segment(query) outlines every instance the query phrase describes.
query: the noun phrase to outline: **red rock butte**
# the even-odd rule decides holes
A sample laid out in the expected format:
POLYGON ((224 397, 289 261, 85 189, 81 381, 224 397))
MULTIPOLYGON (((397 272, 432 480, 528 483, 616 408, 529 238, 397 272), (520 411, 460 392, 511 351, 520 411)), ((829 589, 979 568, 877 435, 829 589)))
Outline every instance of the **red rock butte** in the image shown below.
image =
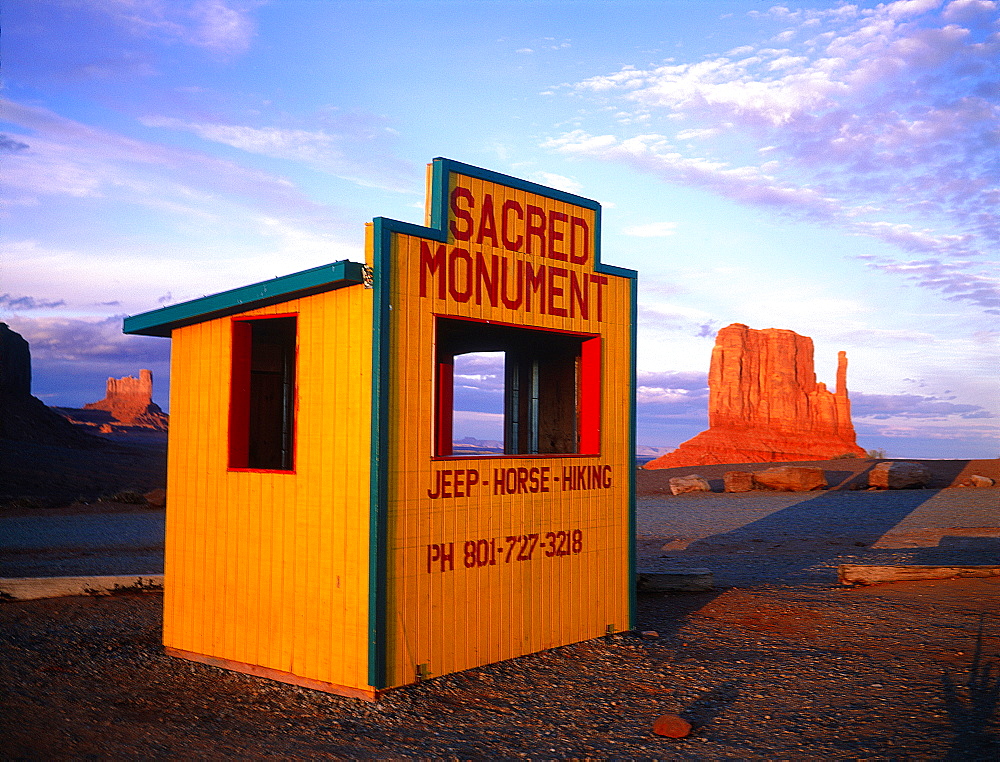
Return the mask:
POLYGON ((713 350, 709 374, 709 429, 682 444, 675 450, 647 463, 643 468, 656 469, 713 464, 817 460, 848 456, 865 457, 865 451, 856 444, 846 384, 847 360, 845 351, 838 352, 837 387, 833 393, 815 378, 812 339, 784 329, 752 329, 738 322, 720 330, 713 350))
POLYGON ((97 402, 85 404, 84 409, 102 410, 109 412, 114 419, 125 424, 160 429, 167 429, 167 417, 159 406, 152 402, 152 372, 143 368, 138 379, 128 376, 118 379, 108 377, 105 398, 97 402))

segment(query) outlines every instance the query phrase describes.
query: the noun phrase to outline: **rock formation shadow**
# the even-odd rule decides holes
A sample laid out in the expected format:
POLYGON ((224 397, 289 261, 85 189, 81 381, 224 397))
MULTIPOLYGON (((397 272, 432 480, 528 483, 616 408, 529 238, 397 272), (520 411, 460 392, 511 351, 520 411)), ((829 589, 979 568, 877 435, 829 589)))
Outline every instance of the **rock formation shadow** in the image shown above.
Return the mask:
POLYGON ((955 736, 946 760, 996 759, 1000 753, 1000 739, 990 728, 995 725, 1000 705, 1000 663, 994 658, 989 660, 983 652, 984 630, 987 615, 981 612, 975 646, 968 674, 964 676, 953 676, 947 669, 942 676, 943 696, 955 736))
MULTIPOLYGON (((693 541, 673 558, 709 555, 719 558, 721 554, 751 570, 756 565, 778 569, 762 576, 782 579, 823 562, 832 562, 844 554, 856 554, 871 546, 938 492, 924 489, 874 493, 862 492, 826 491, 800 501, 732 530, 693 541)), ((696 561, 699 566, 713 567, 711 560, 696 561)))

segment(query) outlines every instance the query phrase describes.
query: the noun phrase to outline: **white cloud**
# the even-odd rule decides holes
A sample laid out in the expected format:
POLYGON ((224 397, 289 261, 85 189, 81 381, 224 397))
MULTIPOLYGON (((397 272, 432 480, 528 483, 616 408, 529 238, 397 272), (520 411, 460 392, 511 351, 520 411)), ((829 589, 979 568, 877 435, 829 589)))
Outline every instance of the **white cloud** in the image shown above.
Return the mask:
POLYGON ((552 187, 569 193, 578 194, 582 191, 583 187, 580 183, 570 178, 561 175, 543 171, 533 172, 530 179, 540 184, 552 187))
POLYGON ((996 310, 1000 301, 994 252, 1000 244, 1000 170, 995 159, 1000 140, 1000 110, 995 82, 1000 81, 1000 9, 997 2, 912 0, 862 8, 847 5, 817 10, 774 7, 766 14, 784 20, 797 35, 783 35, 784 49, 762 44, 741 46, 718 56, 644 69, 629 66, 579 82, 574 89, 619 114, 616 128, 579 129, 549 138, 542 145, 566 155, 623 164, 673 184, 697 187, 740 203, 884 241, 907 255, 868 263, 953 299, 996 310), (629 118, 646 117, 650 126, 630 133, 629 118))
POLYGON ((214 53, 230 56, 241 54, 248 49, 255 33, 255 25, 249 12, 259 4, 255 2, 230 3, 225 0, 197 0, 190 2, 183 0, 104 0, 93 4, 93 10, 104 11, 116 24, 137 36, 153 37, 168 41, 179 41, 185 44, 206 49, 214 53))
POLYGON ((394 131, 369 125, 354 125, 351 132, 329 132, 323 129, 313 130, 271 127, 254 127, 246 125, 186 122, 178 118, 149 115, 140 120, 146 126, 167 128, 191 132, 206 140, 227 145, 251 153, 300 163, 351 181, 362 186, 402 192, 415 192, 413 178, 416 174, 415 169, 406 163, 393 159, 391 152, 382 149, 396 137, 394 131))
POLYGON ((677 222, 655 222, 642 225, 633 226, 625 228, 621 231, 624 235, 638 237, 666 237, 674 235, 676 232, 677 222))

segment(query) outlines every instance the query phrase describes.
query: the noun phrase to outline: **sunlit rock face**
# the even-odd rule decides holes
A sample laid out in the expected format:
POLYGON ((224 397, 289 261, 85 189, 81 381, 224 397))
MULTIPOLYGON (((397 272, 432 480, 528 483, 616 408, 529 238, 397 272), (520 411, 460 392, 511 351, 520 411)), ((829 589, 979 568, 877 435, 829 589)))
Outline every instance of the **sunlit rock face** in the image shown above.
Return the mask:
POLYGON ((133 426, 141 426, 158 429, 166 429, 168 419, 159 406, 152 402, 152 372, 144 369, 140 371, 139 379, 129 376, 118 379, 112 378, 107 379, 106 397, 98 402, 85 404, 84 409, 101 410, 108 412, 116 421, 133 426))
POLYGON ((772 328, 758 330, 736 323, 719 330, 713 351, 709 374, 709 429, 680 445, 677 449, 646 464, 644 468, 653 469, 695 465, 830 459, 846 455, 864 457, 866 452, 856 444, 846 385, 847 358, 845 352, 839 352, 836 390, 832 392, 815 379, 813 341, 790 330, 772 328))

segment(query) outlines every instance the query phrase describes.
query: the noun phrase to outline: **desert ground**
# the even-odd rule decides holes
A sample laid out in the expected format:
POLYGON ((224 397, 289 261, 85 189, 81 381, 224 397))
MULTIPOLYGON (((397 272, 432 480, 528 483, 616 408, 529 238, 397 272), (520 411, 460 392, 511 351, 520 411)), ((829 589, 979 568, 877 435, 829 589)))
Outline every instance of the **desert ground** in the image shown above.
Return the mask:
MULTIPOLYGON (((848 488, 874 462, 859 460, 822 463, 835 488, 818 493, 668 494, 669 476, 698 472, 713 482, 736 465, 637 472, 638 567, 665 570, 707 567, 716 577, 714 592, 638 595, 635 630, 439 678, 393 692, 373 705, 166 657, 159 646, 161 594, 152 593, 0 603, 0 757, 5 759, 124 758, 609 758, 699 760, 926 759, 993 760, 1000 758, 1000 579, 956 579, 849 588, 836 582, 836 567, 842 563, 927 563, 1000 564, 1000 490, 950 487, 961 474, 973 471, 1000 481, 1000 461, 924 461, 936 474, 929 489, 869 493, 848 488), (652 733, 654 719, 666 713, 681 715, 694 725, 689 737, 673 740, 652 733)), ((162 485, 163 446, 142 437, 83 454, 0 448, 0 529, 39 519, 75 526, 74 521, 162 522, 162 510, 133 502, 145 491, 162 485)), ((0 545, 0 576, 64 574, 80 568, 143 572, 163 554, 139 534, 110 548, 88 540, 55 548, 0 545)))

